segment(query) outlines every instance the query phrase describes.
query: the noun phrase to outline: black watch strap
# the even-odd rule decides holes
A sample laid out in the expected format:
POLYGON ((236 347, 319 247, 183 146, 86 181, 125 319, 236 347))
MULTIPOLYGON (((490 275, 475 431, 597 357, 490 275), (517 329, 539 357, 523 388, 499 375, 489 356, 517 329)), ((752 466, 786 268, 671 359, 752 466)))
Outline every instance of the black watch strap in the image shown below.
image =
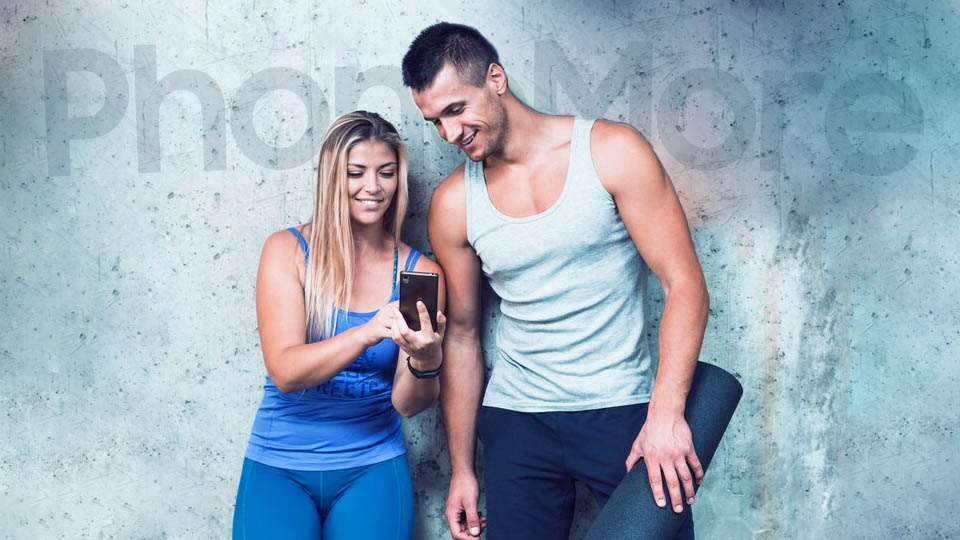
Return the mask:
POLYGON ((437 377, 440 373, 442 366, 432 370, 425 371, 419 370, 413 367, 411 363, 411 356, 407 354, 406 361, 407 367, 411 373, 415 378, 422 379, 426 379, 433 378, 437 377))

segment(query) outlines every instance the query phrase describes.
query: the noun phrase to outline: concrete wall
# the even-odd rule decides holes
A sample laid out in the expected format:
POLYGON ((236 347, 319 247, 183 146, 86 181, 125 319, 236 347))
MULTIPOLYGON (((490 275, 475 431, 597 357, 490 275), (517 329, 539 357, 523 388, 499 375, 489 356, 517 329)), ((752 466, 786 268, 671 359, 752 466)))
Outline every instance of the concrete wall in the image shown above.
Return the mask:
MULTIPOLYGON (((942 538, 959 536, 958 388, 960 172, 959 10, 955 2, 858 1, 604 2, 248 2, 5 2, 0 9, 0 509, 1 538, 221 538, 228 535, 244 447, 261 391, 263 369, 254 314, 254 278, 260 247, 268 233, 310 218, 313 154, 332 117, 358 107, 380 111, 398 124, 413 154, 413 201, 405 237, 427 250, 423 220, 430 191, 462 158, 425 125, 399 81, 399 62, 411 38, 428 23, 446 19, 476 25, 498 46, 513 89, 539 110, 630 120, 650 139, 674 180, 690 221, 714 302, 701 358, 736 372, 747 390, 693 509, 701 539, 942 538)), ((436 408, 405 424, 417 495, 417 538, 445 538, 442 516, 448 463, 436 408)), ((582 498, 573 537, 579 537, 595 508, 582 498)), ((650 302, 663 306, 659 289, 650 302)))

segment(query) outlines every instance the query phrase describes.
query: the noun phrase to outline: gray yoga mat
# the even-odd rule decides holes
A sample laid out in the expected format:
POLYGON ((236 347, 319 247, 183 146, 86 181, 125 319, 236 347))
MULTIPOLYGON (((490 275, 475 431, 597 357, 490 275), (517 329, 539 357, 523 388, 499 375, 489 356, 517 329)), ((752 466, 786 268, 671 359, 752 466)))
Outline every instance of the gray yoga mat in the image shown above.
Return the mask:
MULTIPOLYGON (((599 513, 586 536, 586 540, 671 540, 676 536, 685 514, 692 510, 684 503, 684 514, 677 514, 668 506, 662 509, 656 505, 649 486, 645 465, 641 459, 623 479, 599 513)), ((685 417, 692 432, 694 446, 702 465, 707 469, 743 393, 743 388, 733 375, 714 365, 698 361, 685 409, 685 417)), ((664 494, 668 492, 664 484, 664 494)), ((708 476, 704 481, 710 481, 708 476)))

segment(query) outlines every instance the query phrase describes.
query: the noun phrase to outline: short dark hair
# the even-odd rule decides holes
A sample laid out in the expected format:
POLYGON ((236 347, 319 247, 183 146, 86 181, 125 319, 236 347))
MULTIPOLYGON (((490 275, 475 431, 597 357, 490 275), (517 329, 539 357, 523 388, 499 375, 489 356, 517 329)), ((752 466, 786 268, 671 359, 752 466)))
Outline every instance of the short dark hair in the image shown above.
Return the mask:
POLYGON ((424 29, 412 42, 402 61, 403 84, 417 91, 421 91, 429 86, 446 63, 452 64, 461 77, 478 87, 482 87, 486 78, 487 69, 491 63, 499 63, 498 53, 491 43, 473 27, 453 23, 441 22, 424 29))

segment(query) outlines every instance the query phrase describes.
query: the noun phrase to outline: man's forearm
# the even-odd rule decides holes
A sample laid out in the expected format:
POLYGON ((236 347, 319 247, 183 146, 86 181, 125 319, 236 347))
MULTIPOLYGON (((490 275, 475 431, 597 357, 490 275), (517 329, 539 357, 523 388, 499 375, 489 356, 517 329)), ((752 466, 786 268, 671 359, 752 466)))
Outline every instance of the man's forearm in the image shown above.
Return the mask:
POLYGON ((478 336, 451 336, 449 331, 444 346, 444 365, 440 383, 440 393, 441 409, 445 426, 452 468, 454 472, 474 471, 474 463, 476 432, 476 419, 484 376, 483 360, 478 336))
POLYGON ((659 333, 659 357, 658 368, 650 403, 650 414, 683 414, 687 395, 689 391, 702 341, 709 311, 709 298, 705 284, 701 281, 694 281, 682 284, 677 284, 668 291, 659 333))

